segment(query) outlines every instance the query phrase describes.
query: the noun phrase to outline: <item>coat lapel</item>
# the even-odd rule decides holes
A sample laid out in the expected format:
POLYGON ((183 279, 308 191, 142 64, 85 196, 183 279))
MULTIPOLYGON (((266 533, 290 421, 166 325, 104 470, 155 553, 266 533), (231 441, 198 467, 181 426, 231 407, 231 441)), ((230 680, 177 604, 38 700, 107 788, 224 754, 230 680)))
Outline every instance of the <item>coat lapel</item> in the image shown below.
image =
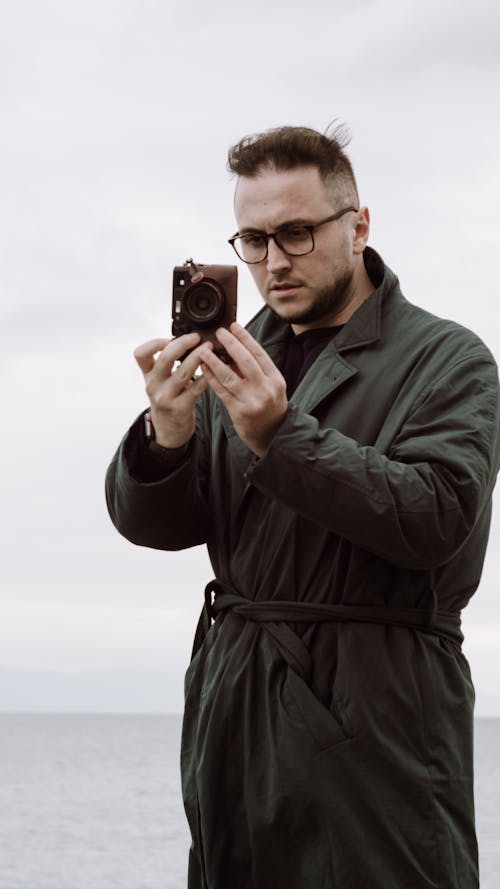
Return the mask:
POLYGON ((311 413, 316 406, 357 373, 357 369, 341 357, 336 350, 335 343, 331 342, 322 352, 308 371, 291 397, 290 402, 296 404, 306 413, 311 413))
POLYGON ((346 353, 375 342, 380 338, 380 313, 382 296, 380 287, 366 301, 349 320, 335 338, 324 348, 295 391, 290 400, 307 413, 311 413, 319 403, 329 396, 358 372, 356 367, 344 357, 346 353))

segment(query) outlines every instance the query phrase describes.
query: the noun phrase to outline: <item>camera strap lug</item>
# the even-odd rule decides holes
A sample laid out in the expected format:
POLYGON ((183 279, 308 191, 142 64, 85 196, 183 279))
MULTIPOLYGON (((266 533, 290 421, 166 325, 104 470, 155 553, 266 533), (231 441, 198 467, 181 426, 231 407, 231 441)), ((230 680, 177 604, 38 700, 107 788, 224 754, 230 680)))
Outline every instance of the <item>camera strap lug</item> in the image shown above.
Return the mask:
POLYGON ((188 269, 192 284, 201 282, 204 278, 204 274, 200 270, 192 258, 186 260, 185 265, 188 269))

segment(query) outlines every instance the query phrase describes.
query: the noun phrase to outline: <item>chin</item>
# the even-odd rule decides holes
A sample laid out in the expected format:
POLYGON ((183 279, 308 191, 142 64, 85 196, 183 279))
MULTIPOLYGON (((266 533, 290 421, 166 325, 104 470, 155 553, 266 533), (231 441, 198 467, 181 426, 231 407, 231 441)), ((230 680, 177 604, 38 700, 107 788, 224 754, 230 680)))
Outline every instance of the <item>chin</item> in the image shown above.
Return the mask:
POLYGON ((267 302, 268 307, 273 311, 273 313, 281 319, 289 323, 301 323, 302 319, 308 317, 310 313, 310 307, 308 306, 299 308, 291 303, 287 304, 279 302, 280 303, 275 304, 267 302))

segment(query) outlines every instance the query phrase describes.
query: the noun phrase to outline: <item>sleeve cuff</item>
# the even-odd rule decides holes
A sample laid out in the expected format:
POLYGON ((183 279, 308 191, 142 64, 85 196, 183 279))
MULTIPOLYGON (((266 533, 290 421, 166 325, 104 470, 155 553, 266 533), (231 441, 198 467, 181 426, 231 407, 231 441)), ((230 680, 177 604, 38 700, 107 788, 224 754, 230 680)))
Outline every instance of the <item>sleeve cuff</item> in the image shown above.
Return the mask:
POLYGON ((164 448, 153 440, 147 438, 145 432, 144 415, 141 415, 130 431, 126 447, 126 456, 130 475, 140 483, 152 483, 161 481, 166 478, 184 462, 191 448, 191 440, 179 448, 164 448))

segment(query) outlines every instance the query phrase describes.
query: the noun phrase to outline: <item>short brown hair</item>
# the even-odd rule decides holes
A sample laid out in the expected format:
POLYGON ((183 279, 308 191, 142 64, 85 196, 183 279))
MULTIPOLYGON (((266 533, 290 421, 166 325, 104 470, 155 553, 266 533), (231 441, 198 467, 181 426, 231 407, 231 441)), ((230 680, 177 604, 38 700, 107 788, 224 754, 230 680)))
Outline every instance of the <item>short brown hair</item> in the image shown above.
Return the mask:
POLYGON ((345 126, 337 125, 331 132, 321 133, 311 128, 294 126, 285 126, 271 129, 262 133, 245 136, 235 145, 230 148, 228 154, 228 170, 239 176, 252 178, 256 176, 262 168, 270 167, 280 171, 302 166, 316 166, 324 182, 333 186, 335 191, 341 191, 359 200, 355 178, 351 162, 343 150, 350 140, 345 126))

